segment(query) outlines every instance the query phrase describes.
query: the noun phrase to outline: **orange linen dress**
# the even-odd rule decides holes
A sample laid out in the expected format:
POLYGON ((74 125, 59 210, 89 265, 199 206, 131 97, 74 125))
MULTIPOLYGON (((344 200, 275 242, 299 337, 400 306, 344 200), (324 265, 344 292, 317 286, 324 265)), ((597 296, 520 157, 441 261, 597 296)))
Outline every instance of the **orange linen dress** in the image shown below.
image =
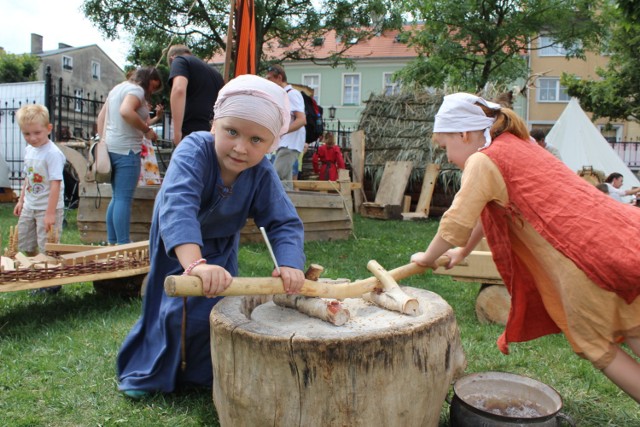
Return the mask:
MULTIPOLYGON (((614 292, 606 290, 596 284, 569 258, 555 248, 527 221, 515 211, 510 211, 511 219, 507 224, 511 249, 515 255, 530 272, 542 302, 544 311, 555 325, 544 328, 542 333, 535 331, 537 321, 544 322, 543 316, 530 316, 515 328, 534 328, 533 333, 518 331, 510 338, 508 334, 515 310, 526 310, 528 308, 513 304, 505 332, 498 342, 502 351, 506 353, 508 341, 524 341, 558 331, 555 326, 564 333, 576 353, 592 362, 599 369, 603 369, 613 360, 616 344, 625 337, 640 337, 640 298, 636 298, 629 304, 614 292)), ((507 186, 497 165, 485 153, 479 152, 469 157, 464 170, 461 187, 452 204, 441 220, 438 233, 446 241, 455 246, 464 246, 487 203, 494 203, 501 208, 507 208, 510 204, 507 186)), ((555 198, 550 188, 550 202, 563 203, 555 198)), ((640 287, 640 261, 637 265, 639 281, 635 283, 640 287)), ((508 269, 514 266, 498 265, 499 269, 508 269)), ((529 298, 539 297, 528 293, 529 298)), ((608 233, 605 227, 601 232, 608 233)), ((558 186, 566 184, 559 181, 558 186)))

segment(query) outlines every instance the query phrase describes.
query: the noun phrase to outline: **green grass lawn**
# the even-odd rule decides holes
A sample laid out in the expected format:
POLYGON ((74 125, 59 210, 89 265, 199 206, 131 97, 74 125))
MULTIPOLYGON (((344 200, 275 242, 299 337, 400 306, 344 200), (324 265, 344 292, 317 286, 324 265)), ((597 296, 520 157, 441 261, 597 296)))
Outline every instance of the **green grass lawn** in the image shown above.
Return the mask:
MULTIPOLYGON (((120 345, 140 313, 141 300, 97 295, 90 283, 66 285, 57 296, 32 296, 26 291, 0 294, 0 426, 218 426, 217 417, 209 390, 193 390, 167 395, 157 395, 139 402, 131 401, 118 393, 115 375, 115 358, 120 345)), ((445 276, 435 276, 429 273, 405 280, 402 284, 431 290, 442 296, 454 308, 468 364, 467 373, 494 370, 530 376, 555 388, 564 399, 564 412, 571 416, 579 426, 640 426, 640 407, 585 361, 574 355, 562 335, 551 336, 525 343, 511 345, 511 355, 503 356, 494 343, 503 329, 499 326, 480 325, 476 320, 474 306, 479 284, 456 282, 445 276)), ((357 279, 371 276, 365 265, 373 258, 386 268, 391 269, 407 263, 411 254, 424 249, 436 231, 437 221, 431 220, 424 222, 378 221, 355 216, 355 236, 348 241, 308 242, 305 249, 309 263, 316 263, 325 267, 324 277, 357 279)), ((242 247, 240 254, 241 276, 269 276, 272 266, 269 255, 263 244, 253 244, 242 247)), ((0 233, 6 246, 9 227, 17 222, 10 205, 0 205, 0 233)), ((75 221, 75 211, 69 211, 62 243, 80 243, 75 221)), ((448 403, 442 409, 440 426, 448 426, 448 403)))

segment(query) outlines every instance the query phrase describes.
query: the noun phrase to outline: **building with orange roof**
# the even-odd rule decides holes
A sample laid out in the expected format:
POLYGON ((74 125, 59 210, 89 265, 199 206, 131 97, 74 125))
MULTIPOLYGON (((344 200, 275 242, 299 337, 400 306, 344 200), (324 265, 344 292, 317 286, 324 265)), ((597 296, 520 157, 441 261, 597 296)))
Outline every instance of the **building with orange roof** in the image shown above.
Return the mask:
MULTIPOLYGON (((341 65, 332 69, 330 59, 303 59, 282 62, 290 83, 305 86, 312 89, 316 102, 323 107, 325 120, 330 121, 329 111, 331 107, 335 108, 335 121, 340 121, 341 127, 355 128, 359 120, 360 113, 370 95, 383 93, 392 94, 398 93, 401 85, 393 80, 393 74, 417 56, 417 51, 398 40, 399 30, 385 32, 368 40, 361 41, 350 46, 342 56, 352 62, 352 67, 341 65)), ((285 56, 286 51, 307 49, 313 52, 313 58, 328 58, 333 54, 344 49, 352 41, 339 39, 334 31, 326 33, 324 38, 315 40, 312 46, 300 46, 293 43, 287 47, 271 44, 265 45, 264 49, 266 58, 274 61, 285 56)), ((209 61, 223 69, 224 55, 217 55, 209 61)))
MULTIPOLYGON (((329 119, 329 109, 335 106, 335 121, 340 120, 342 127, 356 127, 366 101, 371 94, 394 94, 399 91, 401 83, 393 80, 393 75, 418 56, 415 49, 400 41, 397 30, 385 32, 370 39, 354 43, 342 56, 350 60, 353 66, 342 65, 332 68, 329 60, 316 59, 312 60, 304 59, 282 61, 290 83, 313 88, 315 100, 324 108, 324 119, 329 119)), ((588 52, 585 59, 566 59, 564 48, 555 46, 547 49, 529 51, 527 58, 532 78, 527 88, 514 98, 514 108, 526 121, 530 128, 541 128, 548 131, 557 120, 570 100, 564 87, 560 85, 560 78, 563 72, 575 74, 581 78, 597 78, 595 71, 599 67, 604 67, 608 61, 608 56, 588 52)), ((288 46, 279 46, 272 42, 264 47, 266 60, 277 61, 291 51, 312 51, 315 58, 327 58, 342 49, 352 41, 337 38, 335 32, 328 32, 324 38, 315 41, 312 46, 301 46, 294 43, 288 46)), ((595 123, 610 142, 637 140, 640 136, 640 126, 634 122, 599 119, 595 123)), ((210 61, 223 68, 224 56, 219 54, 210 61)), ((543 36, 532 43, 542 42, 548 45, 550 41, 543 36)), ((406 25, 403 30, 411 30, 414 26, 406 25)), ((520 87, 524 79, 513 84, 520 87)))

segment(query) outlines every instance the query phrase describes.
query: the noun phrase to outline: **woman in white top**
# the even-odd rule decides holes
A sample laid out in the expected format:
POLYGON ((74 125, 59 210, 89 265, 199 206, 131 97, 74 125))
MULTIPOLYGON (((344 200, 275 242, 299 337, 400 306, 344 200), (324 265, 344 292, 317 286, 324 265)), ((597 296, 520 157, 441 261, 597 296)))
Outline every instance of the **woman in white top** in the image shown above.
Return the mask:
POLYGON ((615 172, 609 175, 606 179, 605 182, 608 188, 608 194, 615 199, 621 202, 625 201, 621 198, 627 196, 635 195, 640 192, 640 188, 636 188, 627 190, 622 190, 621 187, 623 183, 624 178, 622 174, 615 172))
POLYGON ((155 141, 158 137, 148 124, 149 111, 148 106, 151 94, 162 88, 161 76, 155 67, 146 67, 137 69, 128 80, 116 86, 111 90, 98 118, 98 131, 101 136, 104 132, 112 166, 112 198, 106 214, 108 244, 124 244, 130 242, 130 219, 134 193, 140 173, 140 153, 142 149, 143 137, 155 141))

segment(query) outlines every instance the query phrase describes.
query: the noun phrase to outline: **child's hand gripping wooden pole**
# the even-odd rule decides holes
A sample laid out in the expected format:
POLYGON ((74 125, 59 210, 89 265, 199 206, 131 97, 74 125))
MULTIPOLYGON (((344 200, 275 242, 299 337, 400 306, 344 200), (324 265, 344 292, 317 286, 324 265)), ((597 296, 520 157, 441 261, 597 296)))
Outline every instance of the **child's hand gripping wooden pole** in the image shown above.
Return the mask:
MULTIPOLYGON (((383 291, 383 286, 376 276, 350 283, 332 284, 310 280, 306 280, 301 290, 300 295, 339 299, 360 297, 364 294, 378 289, 383 291)), ((222 296, 267 295, 285 294, 281 278, 267 277, 261 278, 234 278, 231 285, 223 292, 218 295, 222 296)), ((164 285, 166 294, 173 297, 180 296, 204 296, 201 279, 195 276, 167 276, 164 285)), ((427 269, 414 263, 410 263, 387 272, 394 280, 398 281, 411 276, 424 273, 427 269)), ((436 261, 437 266, 446 266, 449 261, 449 257, 443 256, 436 261)))

